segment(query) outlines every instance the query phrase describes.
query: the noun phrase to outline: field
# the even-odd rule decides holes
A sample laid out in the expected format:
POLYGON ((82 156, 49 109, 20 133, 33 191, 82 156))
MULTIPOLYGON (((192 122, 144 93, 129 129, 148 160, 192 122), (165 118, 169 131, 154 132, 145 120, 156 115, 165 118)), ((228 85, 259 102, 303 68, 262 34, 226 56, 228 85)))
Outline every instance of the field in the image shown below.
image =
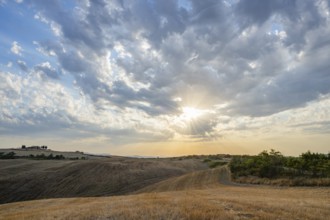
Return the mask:
POLYGON ((110 158, 79 160, 41 160, 19 159, 0 160, 0 204, 4 203, 28 200, 51 198, 103 196, 128 194, 149 185, 171 177, 177 176, 197 170, 207 169, 207 165, 196 160, 192 159, 182 160, 172 159, 143 159, 119 157, 114 156, 110 158))
POLYGON ((327 219, 330 214, 330 187, 283 187, 240 185, 231 182, 229 169, 225 166, 212 169, 208 168, 200 159, 142 159, 117 157, 112 158, 77 161, 64 160, 60 161, 38 161, 18 159, 0 161, 1 172, 0 189, 2 203, 10 201, 10 203, 0 205, 0 219, 125 219, 240 219, 327 219), (39 189, 40 181, 47 186, 39 189), (34 177, 24 182, 30 175, 34 177), (30 184, 31 179, 36 179, 30 184), (39 187, 33 187, 35 183, 39 187))

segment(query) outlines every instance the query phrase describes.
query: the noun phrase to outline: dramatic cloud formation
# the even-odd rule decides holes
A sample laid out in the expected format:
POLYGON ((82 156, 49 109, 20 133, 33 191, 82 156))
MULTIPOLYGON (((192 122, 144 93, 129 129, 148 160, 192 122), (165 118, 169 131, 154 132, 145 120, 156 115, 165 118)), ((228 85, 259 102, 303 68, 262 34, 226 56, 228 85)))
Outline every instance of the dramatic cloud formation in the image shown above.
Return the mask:
MULTIPOLYGON (((325 0, 178 0, 156 1, 143 0, 133 1, 120 0, 114 1, 97 0, 89 1, 59 1, 26 0, 13 2, 0 1, 1 23, 1 48, 4 53, 0 57, 0 136, 7 141, 9 137, 28 138, 33 137, 42 141, 46 138, 58 147, 73 144, 84 146, 90 151, 98 151, 94 145, 103 146, 102 151, 112 152, 124 145, 151 143, 176 143, 180 149, 180 143, 203 144, 216 144, 245 141, 248 147, 260 140, 270 139, 291 133, 293 137, 309 136, 325 138, 330 130, 330 72, 330 2, 325 0), (15 30, 11 27, 21 23, 21 29, 15 30)), ((330 149, 320 142, 318 150, 326 152, 330 149)), ((298 137, 296 145, 301 144, 298 137)), ((2 146, 10 144, 5 141, 2 146)))

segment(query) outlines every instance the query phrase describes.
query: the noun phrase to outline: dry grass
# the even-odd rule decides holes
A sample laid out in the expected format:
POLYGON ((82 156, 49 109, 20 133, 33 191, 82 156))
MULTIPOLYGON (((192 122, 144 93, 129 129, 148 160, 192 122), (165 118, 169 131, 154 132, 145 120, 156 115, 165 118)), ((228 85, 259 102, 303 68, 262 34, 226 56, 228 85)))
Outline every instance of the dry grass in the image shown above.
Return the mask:
POLYGON ((175 192, 149 193, 136 195, 94 198, 55 199, 16 203, 0 205, 0 219, 4 219, 8 220, 15 219, 103 219, 182 219, 269 219, 327 219, 330 215, 330 190, 327 188, 276 188, 264 187, 218 186, 219 187, 209 189, 176 191, 175 192))
POLYGON ((76 161, 42 161, 20 160, 0 160, 0 201, 11 200, 12 201, 29 198, 93 196, 135 193, 134 195, 103 197, 49 199, 12 203, 0 205, 0 219, 8 220, 19 219, 38 219, 42 220, 65 219, 81 219, 85 220, 104 219, 122 220, 135 219, 167 219, 171 220, 194 219, 199 220, 224 219, 229 220, 234 219, 329 219, 330 213, 330 188, 288 187, 257 186, 247 185, 233 185, 230 181, 230 173, 227 167, 222 167, 214 169, 206 169, 206 165, 197 160, 153 159, 137 159, 117 157, 107 159, 76 161))
POLYGON ((224 185, 218 182, 229 184, 229 174, 226 167, 212 170, 200 171, 169 179, 145 188, 139 192, 149 192, 135 195, 90 198, 50 199, 0 205, 0 219, 12 220, 17 219, 41 219, 45 220, 60 219, 82 219, 86 220, 103 219, 123 220, 134 219, 168 219, 173 220, 190 219, 194 220, 229 219, 323 219, 329 219, 330 213, 330 188, 299 188, 260 186, 242 186, 224 185))
POLYGON ((222 166, 224 167, 193 172, 177 177, 173 177, 168 179, 151 185, 141 189, 137 191, 137 193, 156 192, 176 191, 181 190, 196 189, 200 189, 218 187, 220 181, 222 184, 231 185, 230 178, 230 172, 227 166, 222 166))
POLYGON ((304 177, 286 178, 282 178, 272 179, 264 178, 252 177, 246 176, 248 177, 239 177, 234 179, 234 181, 238 183, 253 184, 263 184, 277 186, 311 186, 326 187, 330 186, 330 178, 312 178, 304 177))

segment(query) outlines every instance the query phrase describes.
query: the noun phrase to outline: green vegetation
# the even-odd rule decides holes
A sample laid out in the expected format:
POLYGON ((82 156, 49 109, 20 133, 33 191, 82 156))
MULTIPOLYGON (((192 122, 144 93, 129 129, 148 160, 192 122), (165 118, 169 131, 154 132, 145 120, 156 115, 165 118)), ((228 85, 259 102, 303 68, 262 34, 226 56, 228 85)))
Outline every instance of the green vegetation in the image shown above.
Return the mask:
POLYGON ((219 159, 213 160, 209 158, 205 158, 203 161, 203 163, 207 163, 210 169, 211 168, 215 168, 219 166, 222 166, 228 164, 228 162, 220 160, 219 159))
POLYGON ((209 167, 211 168, 215 168, 219 166, 222 166, 227 164, 227 162, 221 161, 212 161, 209 163, 209 167))
POLYGON ((8 152, 7 154, 3 152, 0 152, 0 159, 15 159, 16 157, 14 152, 8 152))
POLYGON ((279 178, 330 178, 330 154, 311 153, 310 151, 302 154, 298 157, 285 157, 279 152, 272 149, 271 151, 264 151, 256 156, 234 156, 229 165, 234 179, 241 177, 245 177, 252 176, 260 178, 278 179, 279 178))
POLYGON ((169 159, 177 160, 194 159, 212 160, 219 160, 226 159, 230 159, 232 156, 228 154, 216 154, 212 155, 189 155, 177 157, 173 157, 169 159))
POLYGON ((62 155, 58 155, 54 156, 53 154, 49 154, 47 157, 46 155, 42 153, 42 154, 35 155, 31 154, 29 156, 30 159, 49 160, 62 160, 66 158, 62 155))
POLYGON ((85 160, 88 158, 84 156, 82 157, 65 157, 64 155, 60 154, 55 154, 55 155, 52 153, 47 155, 43 153, 39 154, 21 155, 17 154, 14 152, 11 151, 7 153, 5 152, 0 152, 0 159, 24 159, 43 160, 67 160, 65 159, 72 160, 85 160))

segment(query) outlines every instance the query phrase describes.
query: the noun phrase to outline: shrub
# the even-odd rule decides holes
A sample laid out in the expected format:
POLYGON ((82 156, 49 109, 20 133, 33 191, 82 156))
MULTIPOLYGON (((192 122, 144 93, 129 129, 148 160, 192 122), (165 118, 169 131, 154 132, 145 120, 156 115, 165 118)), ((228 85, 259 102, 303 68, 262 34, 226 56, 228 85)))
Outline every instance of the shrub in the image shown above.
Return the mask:
POLYGON ((301 176, 317 178, 324 177, 330 177, 330 156, 325 154, 313 153, 309 152, 305 153, 298 157, 284 157, 280 152, 273 150, 269 151, 271 152, 264 151, 256 156, 235 156, 231 161, 229 165, 232 173, 233 177, 251 176, 255 176, 263 178, 296 177, 301 176))
POLYGON ((6 155, 4 152, 0 152, 0 159, 15 159, 16 157, 14 152, 8 152, 6 155))
POLYGON ((210 163, 209 161, 209 166, 210 168, 214 168, 220 166, 226 165, 227 163, 228 162, 218 161, 211 161, 210 163))

